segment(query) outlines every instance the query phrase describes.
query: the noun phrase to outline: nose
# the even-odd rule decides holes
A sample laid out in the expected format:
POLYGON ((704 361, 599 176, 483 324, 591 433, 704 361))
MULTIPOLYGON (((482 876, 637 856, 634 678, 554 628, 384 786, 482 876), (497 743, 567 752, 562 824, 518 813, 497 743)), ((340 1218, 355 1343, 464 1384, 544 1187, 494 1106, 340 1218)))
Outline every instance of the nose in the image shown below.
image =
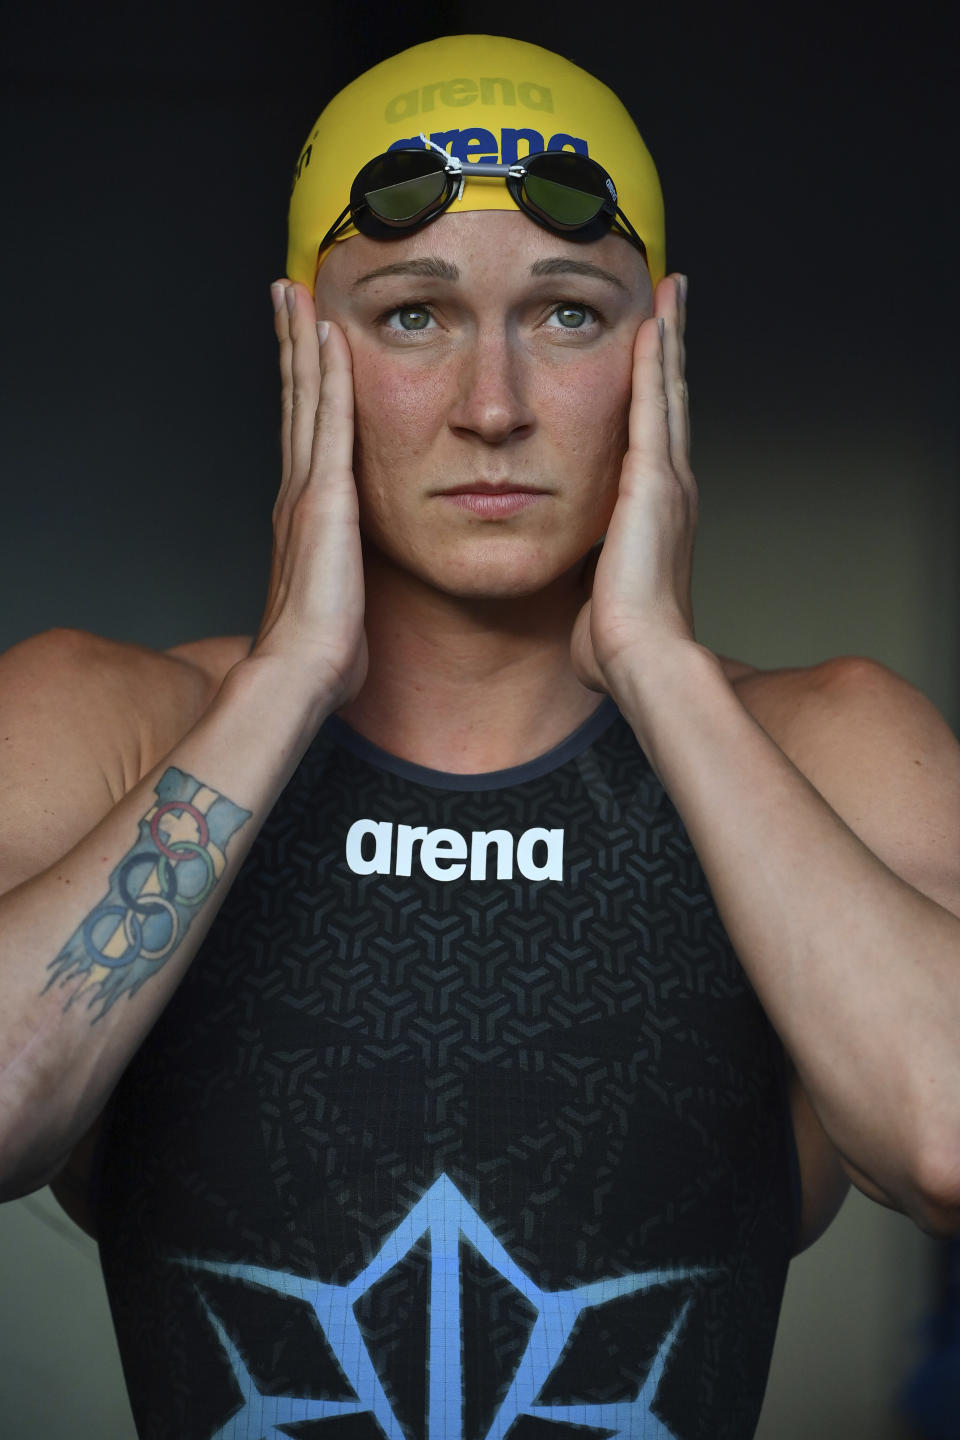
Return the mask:
POLYGON ((534 413, 528 402, 524 360, 506 330, 480 330, 471 345, 459 357, 455 399, 448 416, 449 428, 464 437, 477 436, 490 445, 526 437, 536 425, 534 413))

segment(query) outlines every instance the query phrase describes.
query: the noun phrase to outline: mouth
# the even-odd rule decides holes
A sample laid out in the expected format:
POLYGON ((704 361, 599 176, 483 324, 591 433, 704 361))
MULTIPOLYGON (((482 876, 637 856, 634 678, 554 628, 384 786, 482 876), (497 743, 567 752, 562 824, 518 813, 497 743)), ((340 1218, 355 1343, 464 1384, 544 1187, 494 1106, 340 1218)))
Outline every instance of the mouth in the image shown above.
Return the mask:
POLYGON ((530 508, 545 498, 548 492, 534 486, 525 485, 511 480, 479 481, 452 487, 438 493, 438 498, 460 509, 485 519, 502 519, 530 508))

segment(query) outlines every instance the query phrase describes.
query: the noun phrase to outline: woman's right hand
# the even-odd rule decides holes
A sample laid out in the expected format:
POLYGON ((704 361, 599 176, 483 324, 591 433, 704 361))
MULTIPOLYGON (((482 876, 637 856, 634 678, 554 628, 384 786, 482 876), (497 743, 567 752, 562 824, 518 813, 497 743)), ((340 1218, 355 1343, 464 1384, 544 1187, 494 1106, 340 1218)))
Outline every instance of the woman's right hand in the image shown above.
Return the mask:
POLYGON ((282 479, 273 514, 274 544, 268 593, 264 614, 250 658, 273 657, 301 666, 301 678, 316 685, 315 696, 328 714, 356 696, 367 674, 367 649, 363 625, 364 589, 358 498, 353 472, 354 406, 351 356, 345 334, 330 321, 321 345, 313 299, 306 287, 284 279, 272 287, 282 383, 282 479))

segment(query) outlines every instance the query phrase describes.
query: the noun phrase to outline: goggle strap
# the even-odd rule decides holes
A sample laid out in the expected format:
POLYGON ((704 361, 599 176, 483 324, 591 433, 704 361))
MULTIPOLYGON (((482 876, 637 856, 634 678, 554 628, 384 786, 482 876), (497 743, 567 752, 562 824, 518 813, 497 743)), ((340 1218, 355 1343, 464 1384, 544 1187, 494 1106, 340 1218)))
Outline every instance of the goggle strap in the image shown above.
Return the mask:
POLYGON ((331 226, 318 247, 318 255, 330 244, 334 242, 352 223, 350 203, 348 204, 331 226))
POLYGON ((619 206, 616 206, 616 216, 620 223, 620 227, 625 234, 637 245, 646 260, 647 256, 647 251, 645 243, 640 236, 635 230, 619 206))

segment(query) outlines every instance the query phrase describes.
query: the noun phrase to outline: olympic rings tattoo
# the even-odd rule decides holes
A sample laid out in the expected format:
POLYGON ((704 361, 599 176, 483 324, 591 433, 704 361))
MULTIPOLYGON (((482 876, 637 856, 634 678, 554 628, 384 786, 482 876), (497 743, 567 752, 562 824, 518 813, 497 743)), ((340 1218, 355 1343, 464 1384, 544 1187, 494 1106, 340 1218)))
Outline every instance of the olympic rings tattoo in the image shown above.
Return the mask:
POLYGON ((212 891, 219 874, 209 846, 210 832, 206 816, 188 801, 170 800, 157 806, 149 822, 149 835, 160 854, 142 848, 121 863, 116 873, 116 889, 121 904, 103 904, 87 918, 83 928, 83 938, 89 954, 101 964, 110 968, 124 967, 136 958, 156 963, 171 954, 185 927, 178 907, 198 907, 212 891), (191 817, 199 834, 197 841, 171 840, 159 830, 163 817, 173 812, 191 817), (178 867, 199 862, 203 866, 200 887, 181 891, 178 867), (102 922, 116 918, 120 923, 107 932, 102 922), (122 935, 124 946, 117 954, 117 937, 122 935), (143 888, 135 891, 138 874, 143 888), (158 922, 162 927, 157 935, 158 922))
POLYGON ((154 801, 139 818, 137 842, 114 864, 105 894, 78 926, 49 965, 46 989, 77 979, 64 1008, 85 995, 88 1007, 100 1006, 93 1019, 98 1021, 122 994, 133 995, 143 982, 156 974, 181 943, 195 915, 222 878, 227 867, 227 848, 234 834, 251 819, 251 813, 197 778, 171 766, 158 778, 154 801))

